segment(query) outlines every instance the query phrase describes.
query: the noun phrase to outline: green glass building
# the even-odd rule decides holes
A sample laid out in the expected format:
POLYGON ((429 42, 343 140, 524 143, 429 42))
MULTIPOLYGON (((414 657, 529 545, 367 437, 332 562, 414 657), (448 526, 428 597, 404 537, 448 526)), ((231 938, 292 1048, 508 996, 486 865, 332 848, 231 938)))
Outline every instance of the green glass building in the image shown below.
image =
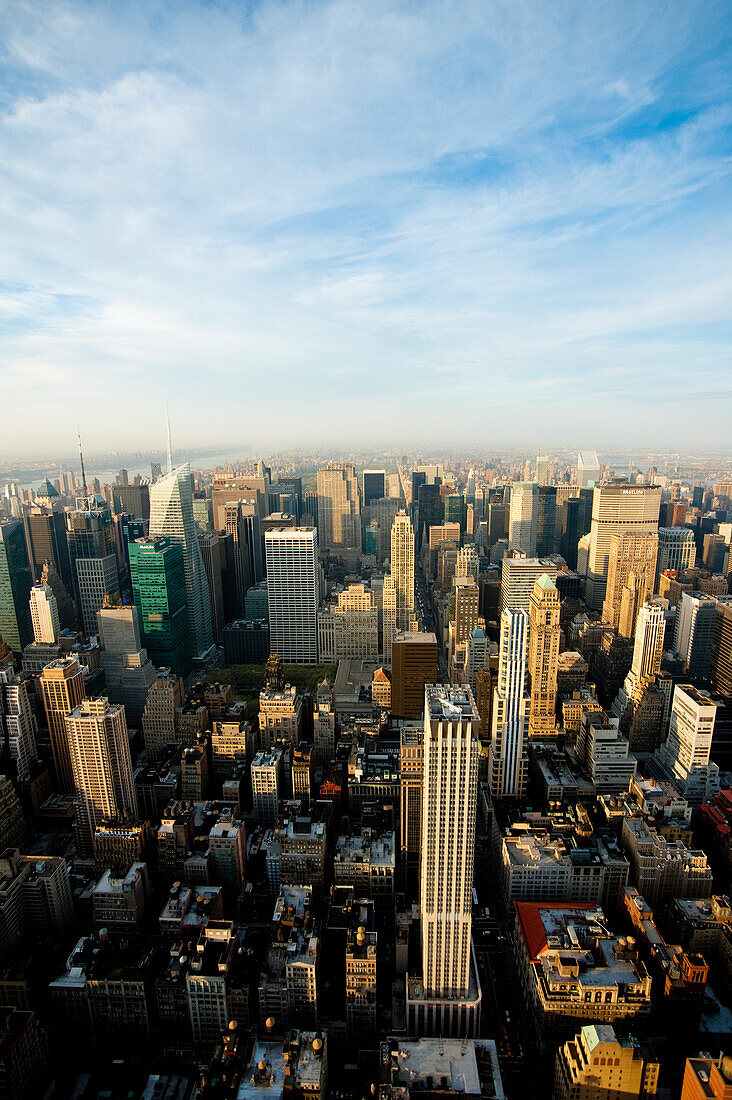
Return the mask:
POLYGON ((16 654, 20 654, 25 645, 33 641, 33 634, 29 604, 30 592, 33 582, 29 565, 23 524, 16 520, 0 524, 0 632, 5 642, 16 654))
POLYGON ((192 648, 189 624, 182 547, 166 537, 138 539, 128 545, 133 599, 139 613, 142 643, 154 664, 160 667, 169 667, 176 675, 185 676, 192 670, 192 648))
POLYGON ((444 522, 449 522, 460 523, 461 531, 465 530, 466 511, 464 498, 462 494, 448 494, 444 500, 444 522))

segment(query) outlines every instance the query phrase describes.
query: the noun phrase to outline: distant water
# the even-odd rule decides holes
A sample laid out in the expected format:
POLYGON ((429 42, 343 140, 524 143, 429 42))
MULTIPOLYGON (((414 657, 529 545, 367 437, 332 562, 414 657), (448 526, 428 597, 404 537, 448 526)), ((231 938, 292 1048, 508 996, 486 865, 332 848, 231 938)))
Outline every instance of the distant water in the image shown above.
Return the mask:
MULTIPOLYGON (((191 460, 181 453, 175 453, 174 458, 174 466, 189 461, 192 469, 209 469, 227 464, 252 460, 252 451, 235 450, 198 455, 191 460)), ((115 484, 120 467, 98 471, 87 466, 87 479, 89 483, 95 476, 101 483, 115 484)), ((52 482, 59 477, 59 467, 49 467, 45 473, 39 473, 31 479, 16 482, 22 488, 37 487, 45 476, 52 482)), ((150 478, 151 464, 148 462, 140 465, 123 467, 128 470, 130 483, 138 475, 150 478)), ((81 480, 81 470, 75 466, 74 471, 77 481, 81 480)), ((162 458, 162 464, 165 465, 166 458, 162 458)))

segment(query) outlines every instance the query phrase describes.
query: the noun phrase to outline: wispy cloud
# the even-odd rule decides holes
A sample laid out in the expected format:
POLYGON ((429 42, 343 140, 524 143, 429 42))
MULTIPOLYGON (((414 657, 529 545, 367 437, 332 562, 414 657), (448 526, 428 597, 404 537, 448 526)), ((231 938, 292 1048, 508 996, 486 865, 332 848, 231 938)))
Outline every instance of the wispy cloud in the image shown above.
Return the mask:
POLYGON ((66 444, 68 416, 85 418, 88 447, 158 442, 161 403, 171 400, 179 439, 196 443, 235 437, 274 449, 289 441, 458 437, 490 443, 587 439, 589 417, 597 416, 604 439, 652 445, 728 444, 730 320, 730 211, 729 10, 722 2, 620 3, 340 0, 329 3, 70 3, 16 4, 0 9, 0 374, 4 450, 27 448, 27 422, 52 447, 66 444), (706 391, 715 404, 702 426, 696 414, 706 391), (662 420, 648 415, 655 398, 665 406, 662 420))

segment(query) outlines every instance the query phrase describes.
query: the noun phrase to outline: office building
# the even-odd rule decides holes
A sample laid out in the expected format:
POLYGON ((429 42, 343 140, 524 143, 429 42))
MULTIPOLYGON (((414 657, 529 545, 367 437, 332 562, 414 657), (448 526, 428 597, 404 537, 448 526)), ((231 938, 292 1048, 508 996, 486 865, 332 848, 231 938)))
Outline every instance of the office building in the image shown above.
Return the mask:
POLYGON ((318 616, 319 656, 321 663, 332 662, 342 659, 358 659, 372 662, 378 660, 379 648, 379 614, 373 591, 362 584, 351 584, 337 596, 336 603, 321 609, 318 616))
POLYGON ((14 673, 12 667, 0 668, 0 734, 6 752, 16 765, 18 779, 22 781, 29 776, 31 769, 37 758, 36 737, 37 731, 37 721, 28 694, 27 682, 14 673))
POLYGON ((359 830, 337 838, 333 858, 333 870, 335 886, 349 885, 353 887, 355 898, 367 898, 373 901, 377 911, 394 912, 395 888, 396 853, 395 831, 381 831, 362 825, 359 830))
POLYGON ((251 770, 251 778, 254 816, 260 825, 274 825, 278 818, 280 790, 282 779, 282 750, 277 747, 258 752, 252 761, 251 770))
POLYGON ((67 544, 79 617, 85 633, 90 636, 96 632, 96 614, 103 604, 105 597, 119 592, 119 582, 114 530, 110 511, 101 497, 90 497, 84 502, 89 506, 65 513, 67 544))
POLYGON ((539 486, 534 482, 514 482, 511 488, 509 522, 509 548, 520 550, 529 558, 535 557, 537 552, 537 536, 539 501, 539 486))
POLYGON ((586 1024, 575 1036, 558 1049, 556 1057, 553 1100, 597 1100, 601 1097, 621 1097, 626 1100, 656 1096, 660 1064, 642 1051, 637 1042, 627 1038, 618 1038, 611 1024, 586 1024))
POLYGON ((29 563, 34 581, 39 581, 45 563, 52 565, 67 588, 72 589, 72 578, 67 547, 65 518, 57 502, 50 507, 34 507, 27 512, 23 519, 29 563))
POLYGON ((556 584, 557 567, 551 560, 528 557, 519 551, 513 551, 503 558, 501 565, 501 586, 500 611, 509 610, 529 610, 535 583, 540 576, 546 575, 556 584))
POLYGON ((382 635, 381 652, 385 664, 390 665, 392 660, 392 644, 397 631, 397 595, 395 582, 393 577, 389 576, 384 579, 382 587, 381 601, 382 607, 382 635))
POLYGON ((656 577, 656 584, 661 574, 671 569, 680 575, 696 565, 696 549, 693 530, 686 527, 659 527, 658 534, 658 553, 656 577))
POLYGON ((377 933, 360 924, 356 929, 352 928, 347 931, 345 964, 346 1020, 348 1032, 352 1039, 360 1044, 366 1036, 376 1036, 378 1015, 377 994, 377 933))
POLYGON ((552 739, 556 733, 557 676, 561 630, 560 623, 560 598, 554 581, 546 574, 542 574, 535 582, 530 601, 529 615, 530 623, 528 657, 528 670, 530 682, 530 702, 528 735, 530 739, 552 739))
POLYGON ((68 793, 74 791, 74 778, 65 721, 65 716, 78 707, 86 697, 85 677, 77 656, 52 661, 41 670, 39 681, 50 737, 57 786, 60 791, 68 793))
POLYGON ((244 664, 264 664, 271 650, 268 620, 238 619, 228 623, 223 629, 221 640, 223 646, 225 666, 244 664))
POLYGON ((589 607, 596 610, 601 610, 605 598, 612 536, 629 532, 648 535, 657 535, 661 495, 660 486, 632 486, 622 482, 613 482, 596 486, 594 490, 587 564, 587 575, 585 597, 589 607))
POLYGON ((364 470, 362 475, 363 487, 363 502, 364 506, 369 506, 373 500, 382 499, 387 497, 386 474, 385 470, 364 470))
POLYGON ((130 544, 130 565, 133 599, 139 614, 141 642, 156 666, 172 669, 177 675, 186 676, 192 669, 192 636, 187 601, 187 594, 182 546, 168 537, 139 539, 130 544))
POLYGON ((314 528, 301 528, 269 530, 265 536, 265 543, 271 647, 286 663, 315 664, 318 659, 317 615, 318 605, 318 532, 314 528))
POLYGON ((606 591, 602 611, 603 621, 608 623, 624 637, 634 637, 635 620, 639 607, 653 596, 658 545, 658 536, 654 533, 640 533, 627 531, 620 534, 614 534, 610 537, 606 591))
POLYGON ((12 520, 6 523, 0 523, 0 632, 6 644, 18 655, 33 639, 29 601, 33 580, 28 562, 23 526, 18 520, 12 520))
POLYGON ((144 481, 137 484, 120 484, 113 487, 112 497, 114 509, 117 514, 124 513, 141 520, 148 520, 150 515, 150 485, 144 481))
POLYGON ((150 514, 149 535, 152 540, 167 538, 182 549, 183 569, 187 603, 188 626, 193 657, 202 656, 209 652, 213 644, 213 635, 208 584, 201 556, 193 512, 190 465, 184 464, 159 479, 150 489, 150 514))
POLYGON ((668 737, 650 763, 651 774, 670 780, 680 790, 687 801, 693 805, 711 801, 720 789, 719 768, 710 758, 717 709, 717 705, 706 692, 699 691, 690 684, 675 684, 668 737))
POLYGON ((682 661, 685 673, 692 679, 709 679, 711 672, 711 665, 717 618, 717 604, 715 598, 698 591, 682 592, 677 614, 674 641, 674 650, 682 661))
POLYGON ((397 601, 397 615, 396 630, 407 631, 412 628, 415 611, 414 578, 415 548, 414 533, 409 515, 406 511, 400 511, 395 517, 391 530, 391 576, 395 585, 397 601))
POLYGON ((221 812, 217 821, 210 830, 208 839, 212 882, 223 887, 229 898, 236 899, 244 883, 246 859, 246 835, 244 823, 236 817, 229 808, 221 812))
POLYGON ((317 471, 318 516, 318 533, 319 545, 324 553, 341 548, 361 548, 361 518, 359 488, 354 466, 351 464, 330 462, 328 466, 317 471))
POLYGON ((31 587, 30 596, 30 610, 34 641, 38 644, 46 644, 55 645, 58 641, 61 628, 60 624, 57 601, 52 589, 47 583, 31 587))
POLYGON ((401 859, 403 864, 413 868, 418 866, 421 852, 423 772, 424 739, 423 730, 415 728, 403 728, 400 733, 400 832, 401 859))
POLYGON ((471 1037, 478 1033, 480 1010, 480 992, 471 948, 471 918, 480 721, 470 688, 425 687, 423 757, 423 807, 424 821, 420 883, 422 946, 422 978, 407 977, 408 1030, 413 1034, 471 1037))
POLYGON ((528 756, 526 744, 528 733, 530 699, 526 687, 527 648, 530 619, 527 611, 506 609, 501 615, 498 684, 494 691, 492 715, 491 745, 489 755, 489 782, 492 796, 496 799, 511 797, 521 798, 525 794, 528 777, 528 756))
POLYGON ((65 717, 66 731, 77 799, 77 843, 85 855, 93 856, 93 840, 96 826, 110 819, 127 818, 134 820, 137 816, 137 803, 124 707, 102 698, 95 700, 85 700, 65 717))
MULTIPOLYGON (((670 838, 663 834, 664 822, 663 817, 657 828, 655 822, 642 816, 626 816, 623 821, 621 839, 623 851, 630 864, 632 882, 651 908, 663 909, 679 898, 710 898, 713 887, 713 875, 705 853, 699 849, 688 848, 683 840, 670 838)), ((688 818, 683 818, 684 826, 688 826, 688 818)))
POLYGON ((336 736, 336 715, 334 686, 325 678, 318 686, 314 702, 312 718, 313 724, 313 765, 315 769, 325 768, 335 756, 336 736))
POLYGON ((686 1060, 681 1096, 681 1100, 732 1100, 732 1057, 721 1052, 716 1060, 707 1055, 700 1055, 686 1060))
POLYGON ((210 531, 198 530, 198 537, 199 547, 208 585, 212 619, 212 628, 215 639, 220 640, 226 623, 221 562, 220 539, 218 534, 210 531))
POLYGON ((590 534, 593 490, 572 486, 568 488, 571 494, 565 497, 562 491, 564 487, 558 486, 557 491, 557 526, 560 552, 571 570, 578 570, 578 544, 581 537, 590 534))
POLYGON ((425 536, 425 532, 429 532, 432 527, 436 527, 441 524, 443 513, 442 501, 439 482, 419 485, 417 499, 418 545, 421 550, 425 536))
POLYGON ((577 485, 581 488, 592 488, 599 483, 601 470, 599 460, 596 451, 585 451, 578 452, 577 469, 577 485))
POLYGON ((423 713, 425 685, 436 683, 438 670, 437 665, 437 640, 434 633, 399 632, 395 635, 391 646, 392 672, 392 701, 391 710, 393 715, 405 718, 419 719, 423 713))
POLYGON ((100 662, 105 674, 106 692, 110 702, 124 704, 127 724, 132 728, 140 728, 149 689, 156 679, 156 670, 141 643, 138 609, 135 605, 122 605, 119 599, 113 601, 108 599, 97 614, 97 622, 102 649, 100 662))
POLYGON ((517 902, 516 907, 515 949, 529 1013, 532 1017, 541 1049, 547 1050, 570 1038, 580 1022, 622 1024, 624 1029, 647 1017, 651 1011, 651 977, 635 946, 612 932, 601 909, 590 904, 573 904, 517 902))
POLYGON ((162 669, 149 689, 142 719, 143 738, 148 759, 155 760, 160 757, 165 746, 174 744, 178 741, 176 723, 177 713, 184 708, 184 688, 182 679, 168 669, 162 669))
POLYGON ((628 740, 620 735, 618 718, 601 711, 588 711, 582 713, 576 745, 577 756, 592 779, 595 790, 598 794, 618 794, 628 791, 637 769, 637 759, 630 754, 628 740))
POLYGON ((711 667, 713 683, 716 691, 728 700, 732 700, 732 597, 719 597, 717 601, 717 609, 711 667))
POLYGON ((298 694, 294 685, 284 683, 280 686, 270 681, 259 693, 259 712, 258 719, 260 748, 268 748, 277 744, 298 745, 301 739, 303 723, 302 704, 302 696, 298 694))

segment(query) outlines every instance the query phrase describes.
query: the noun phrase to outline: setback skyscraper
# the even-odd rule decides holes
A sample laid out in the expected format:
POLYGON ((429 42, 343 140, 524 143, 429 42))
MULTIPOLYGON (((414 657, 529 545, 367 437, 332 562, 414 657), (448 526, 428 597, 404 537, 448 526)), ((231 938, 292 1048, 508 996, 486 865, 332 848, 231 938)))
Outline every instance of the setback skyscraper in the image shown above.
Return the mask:
POLYGON ((489 758, 489 783, 493 798, 523 797, 526 791, 528 776, 528 757, 526 745, 528 730, 530 700, 526 687, 527 644, 530 622, 528 611, 506 608, 501 615, 498 684, 494 692, 491 739, 489 758))
POLYGON ((530 679, 530 709, 528 734, 531 739, 553 738, 556 734, 556 721, 557 673, 561 632, 560 621, 560 599, 554 580, 546 574, 542 574, 535 583, 530 603, 530 626, 528 660, 528 668, 530 679))
POLYGON ((192 668, 192 651, 182 547, 168 538, 146 538, 130 544, 130 567, 133 598, 139 613, 142 645, 147 649, 150 658, 156 666, 171 668, 176 674, 185 676, 192 668))
POLYGON ((630 532, 641 534, 657 535, 661 496, 661 488, 656 486, 633 486, 621 481, 595 486, 594 491, 589 543, 585 597, 589 608, 601 610, 605 598, 612 536, 630 532))
POLYGON ((426 686, 425 691, 423 753, 422 840, 420 887, 422 942, 422 977, 407 977, 408 1026, 411 1034, 468 1037, 477 1036, 480 1016, 480 991, 471 950, 471 921, 480 721, 470 687, 426 686))
POLYGON ((411 629, 414 618, 415 599, 414 586, 415 542, 412 524, 407 511, 400 511, 395 517, 391 530, 391 575, 395 584, 397 600, 397 630, 406 631, 411 629))
POLYGON ((193 512, 190 466, 185 463, 159 479, 150 489, 150 517, 149 534, 151 539, 168 538, 182 548, 189 628, 192 644, 193 656, 204 656, 213 646, 213 636, 208 584, 201 556, 193 512))

